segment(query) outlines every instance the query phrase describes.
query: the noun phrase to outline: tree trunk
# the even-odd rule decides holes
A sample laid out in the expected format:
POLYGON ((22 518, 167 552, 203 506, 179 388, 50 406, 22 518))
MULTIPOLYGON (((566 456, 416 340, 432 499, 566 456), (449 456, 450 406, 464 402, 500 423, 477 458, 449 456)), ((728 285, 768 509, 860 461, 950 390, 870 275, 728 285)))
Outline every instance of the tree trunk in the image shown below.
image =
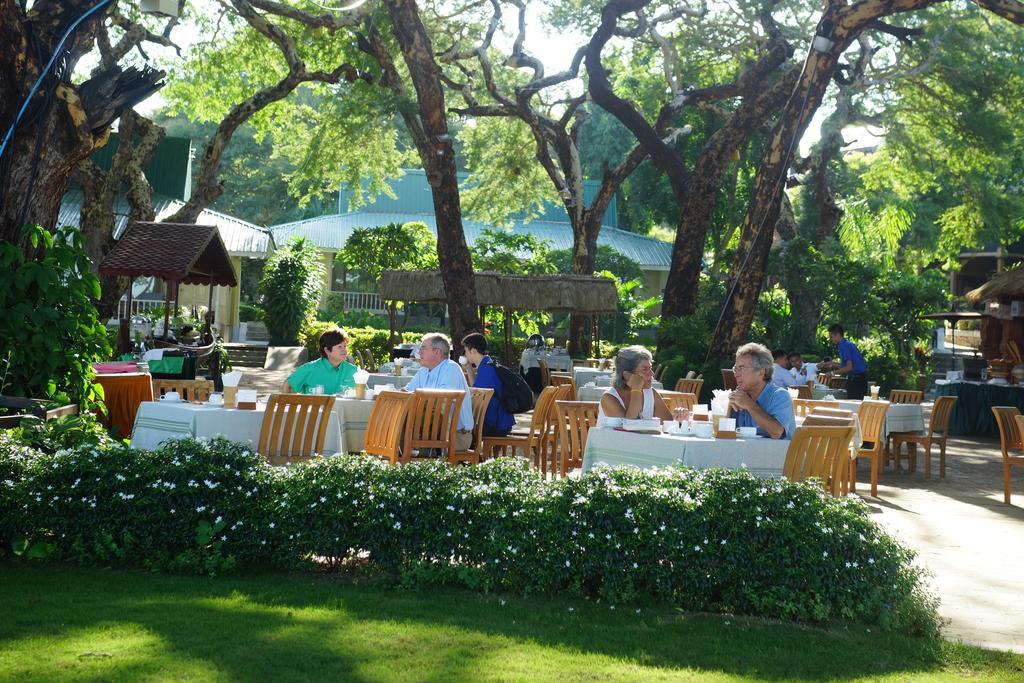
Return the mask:
MULTIPOLYGON (((597 240, 606 208, 602 207, 600 211, 585 210, 578 221, 574 220, 572 226, 574 237, 574 245, 572 257, 572 270, 575 275, 593 275, 596 265, 597 240)), ((598 351, 592 348, 593 340, 589 332, 593 324, 592 315, 572 313, 570 317, 570 324, 568 350, 569 354, 590 357, 598 351)))
POLYGON ((431 188, 437 226, 439 264, 449 309, 450 329, 455 349, 461 349, 460 341, 465 334, 481 330, 477 310, 475 284, 470 254, 463 230, 456 164, 446 117, 445 99, 438 68, 429 36, 419 14, 415 0, 387 0, 386 6, 392 21, 394 31, 416 91, 423 138, 418 144, 427 178, 431 188))

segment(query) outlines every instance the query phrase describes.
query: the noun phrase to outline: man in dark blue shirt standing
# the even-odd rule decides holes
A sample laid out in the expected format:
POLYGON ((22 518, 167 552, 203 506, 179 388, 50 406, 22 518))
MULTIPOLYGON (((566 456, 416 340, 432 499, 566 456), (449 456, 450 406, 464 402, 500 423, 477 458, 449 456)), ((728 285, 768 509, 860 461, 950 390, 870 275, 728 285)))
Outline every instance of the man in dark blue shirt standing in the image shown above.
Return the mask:
POLYGON ((834 323, 828 329, 831 342, 837 345, 840 360, 829 363, 829 368, 839 374, 846 375, 847 379, 846 388, 847 398, 853 400, 862 400, 868 391, 868 383, 866 362, 858 348, 850 341, 845 339, 843 326, 834 323))

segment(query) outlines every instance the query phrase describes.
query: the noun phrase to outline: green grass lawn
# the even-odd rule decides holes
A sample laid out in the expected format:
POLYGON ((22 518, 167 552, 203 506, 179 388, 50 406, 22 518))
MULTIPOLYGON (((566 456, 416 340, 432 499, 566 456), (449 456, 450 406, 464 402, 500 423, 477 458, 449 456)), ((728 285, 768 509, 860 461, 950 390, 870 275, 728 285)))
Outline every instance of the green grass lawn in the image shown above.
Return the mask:
POLYGON ((448 590, 414 592, 316 575, 272 574, 209 579, 53 566, 0 565, 0 680, 367 680, 666 680, 721 681, 766 679, 934 681, 939 680, 1024 680, 1024 657, 950 644, 928 643, 860 627, 821 629, 718 616, 681 614, 665 610, 627 608, 560 599, 487 596, 448 590))

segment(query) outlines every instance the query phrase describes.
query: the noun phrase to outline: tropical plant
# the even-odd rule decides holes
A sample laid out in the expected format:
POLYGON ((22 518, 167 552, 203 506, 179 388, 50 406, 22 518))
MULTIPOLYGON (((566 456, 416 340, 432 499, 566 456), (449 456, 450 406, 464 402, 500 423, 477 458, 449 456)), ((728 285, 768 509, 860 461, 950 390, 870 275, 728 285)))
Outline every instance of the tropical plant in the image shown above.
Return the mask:
POLYGON ((291 345, 297 344, 300 330, 313 316, 320 296, 324 275, 324 269, 317 249, 302 237, 295 237, 285 247, 274 252, 265 265, 263 277, 260 281, 261 306, 265 312, 265 319, 272 344, 291 345))
POLYGON ((100 287, 84 248, 84 240, 79 232, 71 228, 61 228, 52 234, 37 226, 29 227, 29 240, 36 254, 29 258, 13 243, 0 241, 0 349, 0 358, 6 359, 3 378, 4 392, 19 396, 47 398, 64 393, 83 405, 88 404, 92 396, 92 363, 105 359, 110 353, 106 331, 92 302, 100 298, 100 287))

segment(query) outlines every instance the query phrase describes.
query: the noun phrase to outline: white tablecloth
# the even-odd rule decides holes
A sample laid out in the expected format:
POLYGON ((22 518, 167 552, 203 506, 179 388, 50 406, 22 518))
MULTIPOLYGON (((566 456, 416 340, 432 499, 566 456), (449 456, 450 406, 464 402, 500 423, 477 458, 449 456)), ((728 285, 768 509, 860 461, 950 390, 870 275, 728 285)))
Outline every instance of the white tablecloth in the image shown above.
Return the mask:
POLYGON ((759 476, 781 478, 786 455, 790 441, 766 439, 705 439, 664 435, 652 435, 631 433, 608 428, 594 428, 589 431, 583 461, 583 471, 589 471, 595 464, 629 465, 641 468, 679 464, 696 468, 719 467, 733 469, 746 469, 759 476))
MULTIPOLYGON (((242 410, 180 402, 153 401, 141 403, 132 432, 131 447, 145 449, 153 449, 168 439, 192 437, 207 438, 222 436, 233 441, 249 444, 255 449, 258 445, 266 405, 258 402, 256 410, 242 410)), ((339 418, 339 408, 336 402, 336 407, 329 417, 323 452, 326 456, 341 452, 342 436, 342 422, 339 418)))
POLYGON ((610 370, 600 370, 595 368, 577 367, 572 369, 573 378, 577 386, 580 387, 601 377, 605 378, 609 378, 609 384, 612 374, 610 370))
POLYGON ((370 373, 367 386, 373 388, 388 384, 393 384, 396 389, 400 389, 409 383, 412 379, 415 373, 407 375, 397 376, 393 374, 379 373, 370 373))
MULTIPOLYGON (((883 434, 886 438, 891 432, 917 432, 925 430, 923 404, 890 404, 883 426, 883 434)), ((836 407, 845 410, 849 410, 855 413, 859 411, 861 401, 838 401, 836 407)))
POLYGON ((538 353, 531 349, 527 349, 522 352, 520 363, 521 368, 524 373, 530 369, 539 367, 537 363, 538 359, 543 360, 547 363, 549 370, 554 371, 569 372, 572 368, 572 362, 571 358, 568 354, 563 352, 558 354, 546 352, 538 353))
POLYGON ((837 399, 845 399, 847 394, 845 389, 830 389, 826 387, 817 386, 812 389, 812 399, 817 400, 822 400, 828 395, 830 395, 837 399))
MULTIPOLYGON (((582 386, 577 388, 577 399, 581 401, 592 401, 596 402, 600 401, 605 392, 610 388, 609 386, 591 387, 582 386)), ((653 380, 652 385, 654 389, 660 390, 664 388, 661 383, 653 380)))

